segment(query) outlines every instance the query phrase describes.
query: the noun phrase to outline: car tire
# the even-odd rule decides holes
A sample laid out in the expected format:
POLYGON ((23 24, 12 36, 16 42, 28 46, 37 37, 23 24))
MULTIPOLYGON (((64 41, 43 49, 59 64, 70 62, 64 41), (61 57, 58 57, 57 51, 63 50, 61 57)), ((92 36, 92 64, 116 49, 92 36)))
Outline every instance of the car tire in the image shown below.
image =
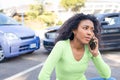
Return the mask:
POLYGON ((31 54, 35 51, 30 51, 32 52, 28 52, 27 54, 31 54))
POLYGON ((4 52, 1 46, 0 47, 0 62, 1 62, 5 59, 4 52))

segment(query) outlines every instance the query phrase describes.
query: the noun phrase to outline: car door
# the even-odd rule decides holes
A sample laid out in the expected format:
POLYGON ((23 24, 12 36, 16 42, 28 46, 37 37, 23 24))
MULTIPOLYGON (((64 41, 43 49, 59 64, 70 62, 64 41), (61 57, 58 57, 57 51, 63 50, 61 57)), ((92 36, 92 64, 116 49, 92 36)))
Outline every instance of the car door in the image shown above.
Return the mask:
POLYGON ((103 49, 108 49, 106 50, 111 49, 109 50, 114 49, 120 48, 120 18, 119 14, 112 14, 110 15, 106 15, 103 19, 104 23, 105 22, 107 23, 102 25, 101 36, 101 45, 100 43, 101 47, 100 49, 105 50, 103 49))

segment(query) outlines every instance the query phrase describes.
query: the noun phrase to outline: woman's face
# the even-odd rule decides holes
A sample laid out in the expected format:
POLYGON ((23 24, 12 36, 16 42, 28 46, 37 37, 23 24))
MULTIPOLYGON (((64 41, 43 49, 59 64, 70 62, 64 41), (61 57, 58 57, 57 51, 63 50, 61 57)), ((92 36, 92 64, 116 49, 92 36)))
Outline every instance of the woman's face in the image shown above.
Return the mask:
POLYGON ((73 30, 74 35, 74 39, 75 39, 80 42, 84 44, 88 44, 90 40, 91 40, 94 35, 94 31, 93 33, 94 29, 94 25, 92 21, 90 20, 82 20, 79 24, 78 28, 75 30, 73 30))

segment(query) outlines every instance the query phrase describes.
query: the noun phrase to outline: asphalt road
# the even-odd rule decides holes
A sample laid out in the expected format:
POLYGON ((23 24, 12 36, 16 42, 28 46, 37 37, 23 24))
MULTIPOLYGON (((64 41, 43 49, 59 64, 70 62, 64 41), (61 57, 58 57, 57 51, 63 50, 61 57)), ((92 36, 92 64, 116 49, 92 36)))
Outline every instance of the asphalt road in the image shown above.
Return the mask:
MULTIPOLYGON (((2 63, 0 63, 0 80, 37 80, 37 77, 41 69, 41 68, 49 53, 42 47, 40 49, 31 54, 27 54, 12 58, 8 59, 2 63)), ((120 50, 116 50, 118 51, 106 51, 102 52, 103 59, 109 64, 107 65, 110 65, 112 72, 112 76, 116 78, 118 80, 120 79, 119 75, 120 73, 120 50)), ((99 76, 95 68, 93 63, 91 62, 90 62, 89 66, 86 72, 86 74, 85 72, 87 78, 95 77, 99 76)), ((55 80, 55 75, 54 70, 51 77, 51 80, 55 80)))

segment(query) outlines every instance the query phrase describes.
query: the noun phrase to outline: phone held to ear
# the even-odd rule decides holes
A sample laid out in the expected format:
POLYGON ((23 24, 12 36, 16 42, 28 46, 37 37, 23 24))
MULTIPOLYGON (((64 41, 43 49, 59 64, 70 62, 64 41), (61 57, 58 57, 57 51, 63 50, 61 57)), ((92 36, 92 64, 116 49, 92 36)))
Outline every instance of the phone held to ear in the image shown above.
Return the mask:
POLYGON ((91 39, 89 43, 89 45, 92 51, 93 50, 96 48, 96 42, 95 44, 94 39, 91 39))

